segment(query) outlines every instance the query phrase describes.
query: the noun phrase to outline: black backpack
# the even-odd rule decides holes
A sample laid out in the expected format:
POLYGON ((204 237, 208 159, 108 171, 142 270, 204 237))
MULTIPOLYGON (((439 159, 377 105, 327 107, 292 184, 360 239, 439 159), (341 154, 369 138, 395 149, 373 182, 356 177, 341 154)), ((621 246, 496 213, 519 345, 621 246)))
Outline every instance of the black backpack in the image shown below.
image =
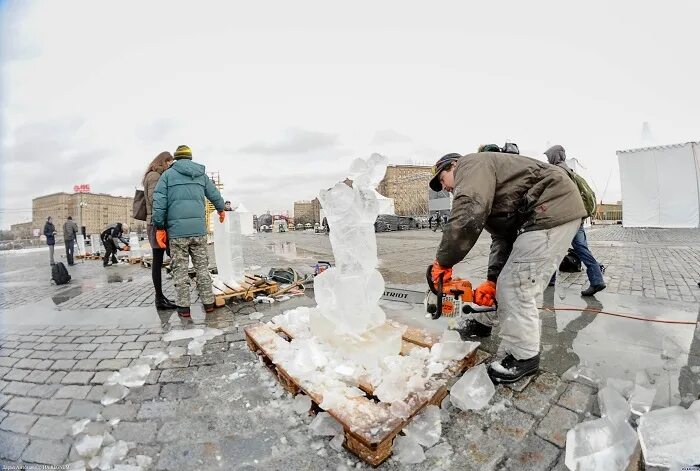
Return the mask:
POLYGON ((65 266, 62 262, 58 262, 53 265, 52 270, 52 279, 56 285, 62 285, 67 283, 71 281, 71 276, 65 266))
POLYGON ((562 261, 559 267, 559 271, 563 272, 572 273, 576 273, 581 271, 582 265, 580 258, 576 254, 572 248, 569 248, 567 254, 562 261))

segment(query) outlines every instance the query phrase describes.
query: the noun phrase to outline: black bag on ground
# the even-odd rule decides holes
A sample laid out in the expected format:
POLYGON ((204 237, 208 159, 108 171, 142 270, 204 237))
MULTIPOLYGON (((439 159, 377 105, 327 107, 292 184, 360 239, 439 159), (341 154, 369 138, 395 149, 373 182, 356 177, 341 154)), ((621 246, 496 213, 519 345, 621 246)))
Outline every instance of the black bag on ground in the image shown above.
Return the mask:
POLYGON ((145 194, 143 190, 136 189, 134 197, 132 211, 134 220, 146 221, 147 217, 145 194))
POLYGON ((559 271, 563 272, 572 273, 576 273, 581 271, 582 265, 581 261, 572 248, 569 248, 567 254, 561 262, 559 267, 559 271))
POLYGON ((56 285, 62 285, 67 283, 71 281, 71 276, 68 272, 65 266, 62 262, 56 262, 52 268, 52 279, 56 285))

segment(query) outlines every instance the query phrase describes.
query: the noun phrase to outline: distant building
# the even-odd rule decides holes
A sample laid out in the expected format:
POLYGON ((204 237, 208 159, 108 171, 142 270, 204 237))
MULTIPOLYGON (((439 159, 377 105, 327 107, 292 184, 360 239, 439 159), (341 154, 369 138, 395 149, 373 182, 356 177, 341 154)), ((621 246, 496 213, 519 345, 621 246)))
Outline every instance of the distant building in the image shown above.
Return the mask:
POLYGON ((85 226, 87 235, 101 233, 110 224, 119 222, 128 224, 130 230, 139 232, 145 230, 145 221, 135 221, 132 216, 133 204, 133 197, 112 196, 108 194, 82 193, 66 193, 62 192, 38 197, 32 200, 32 227, 42 229, 47 218, 51 216, 58 232, 62 237, 62 226, 69 214, 79 226, 85 226))
MULTIPOLYGON (((14 237, 24 239, 33 237, 33 230, 35 227, 32 221, 22 223, 12 224, 10 228, 10 231, 14 237)), ((43 224, 41 228, 43 230, 43 224)))
POLYGON ((319 198, 315 198, 310 201, 298 201, 294 203, 294 219, 295 223, 300 223, 304 224, 309 223, 313 224, 321 222, 320 217, 320 212, 321 208, 319 198))
POLYGON ((377 191, 381 194, 389 198, 394 198, 395 215, 408 216, 426 216, 428 213, 428 185, 432 175, 432 171, 430 166, 415 165, 392 165, 388 166, 384 177, 377 187, 377 191))

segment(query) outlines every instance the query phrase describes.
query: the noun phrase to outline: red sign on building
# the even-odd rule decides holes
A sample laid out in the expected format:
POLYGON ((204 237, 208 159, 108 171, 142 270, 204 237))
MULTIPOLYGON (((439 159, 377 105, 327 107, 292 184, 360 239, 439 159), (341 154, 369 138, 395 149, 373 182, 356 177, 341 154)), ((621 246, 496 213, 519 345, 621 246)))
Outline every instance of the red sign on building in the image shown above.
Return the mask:
POLYGON ((90 184, 80 184, 78 185, 74 185, 73 189, 75 193, 90 193, 91 189, 90 184))

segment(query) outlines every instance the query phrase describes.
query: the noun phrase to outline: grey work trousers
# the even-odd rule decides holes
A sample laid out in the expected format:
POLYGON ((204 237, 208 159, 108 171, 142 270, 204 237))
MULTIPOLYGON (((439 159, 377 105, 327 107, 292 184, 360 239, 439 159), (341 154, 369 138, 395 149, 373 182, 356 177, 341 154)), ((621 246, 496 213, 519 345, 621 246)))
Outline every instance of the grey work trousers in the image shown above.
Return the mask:
POLYGON ((557 269, 582 221, 578 219, 551 229, 521 233, 515 240, 511 253, 498 278, 496 299, 498 304, 497 312, 478 313, 474 316, 475 320, 485 325, 494 326, 500 324, 501 349, 519 360, 529 359, 540 353, 540 344, 541 326, 537 304, 537 299, 546 287, 552 273, 557 269))
POLYGON ((48 245, 49 249, 50 259, 50 264, 53 265, 55 264, 54 257, 54 251, 55 247, 53 244, 49 244, 51 245, 48 245))

